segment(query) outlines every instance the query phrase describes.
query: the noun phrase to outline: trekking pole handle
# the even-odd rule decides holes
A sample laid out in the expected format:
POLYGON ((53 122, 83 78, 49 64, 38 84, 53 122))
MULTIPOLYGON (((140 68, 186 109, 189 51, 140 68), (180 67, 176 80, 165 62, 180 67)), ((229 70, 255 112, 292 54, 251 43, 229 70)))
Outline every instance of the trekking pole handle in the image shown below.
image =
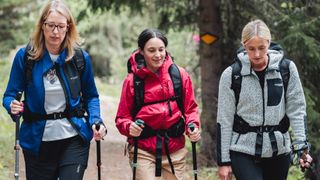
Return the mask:
POLYGON ((145 123, 143 120, 139 119, 138 118, 135 122, 135 124, 141 127, 141 125, 144 125, 145 123))
POLYGON ((16 94, 15 99, 15 100, 20 101, 22 97, 22 92, 20 91, 16 94))
MULTIPOLYGON (((20 102, 22 97, 22 92, 21 91, 17 92, 17 93, 15 97, 15 101, 16 100, 20 102)), ((12 118, 16 118, 20 116, 19 115, 22 113, 20 111, 19 113, 15 115, 14 114, 12 118)))
MULTIPOLYGON (((196 142, 191 142, 192 146, 192 150, 193 162, 193 168, 194 180, 197 180, 197 173, 198 175, 197 164, 196 149, 196 142)), ((191 123, 188 123, 188 128, 193 132, 195 128, 195 124, 193 122, 189 122, 191 123)))
POLYGON ((98 123, 95 124, 95 128, 98 132, 100 128, 100 124, 98 123))
POLYGON ((194 123, 192 122, 191 121, 188 125, 188 129, 189 127, 191 131, 194 131, 195 127, 194 123))

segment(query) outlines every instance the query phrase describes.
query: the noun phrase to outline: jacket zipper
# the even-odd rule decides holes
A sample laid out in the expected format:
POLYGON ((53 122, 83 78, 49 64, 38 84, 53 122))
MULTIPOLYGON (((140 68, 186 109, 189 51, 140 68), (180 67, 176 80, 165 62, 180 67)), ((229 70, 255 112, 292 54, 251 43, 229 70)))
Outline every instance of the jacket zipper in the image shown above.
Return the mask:
MULTIPOLYGON (((265 94, 264 89, 266 88, 264 87, 263 87, 262 90, 262 95, 263 105, 262 103, 263 109, 263 118, 262 127, 264 127, 265 121, 265 94)), ((263 81, 265 81, 265 77, 265 75, 263 80, 263 81)), ((265 84, 265 82, 264 82, 264 86, 266 85, 265 84)))

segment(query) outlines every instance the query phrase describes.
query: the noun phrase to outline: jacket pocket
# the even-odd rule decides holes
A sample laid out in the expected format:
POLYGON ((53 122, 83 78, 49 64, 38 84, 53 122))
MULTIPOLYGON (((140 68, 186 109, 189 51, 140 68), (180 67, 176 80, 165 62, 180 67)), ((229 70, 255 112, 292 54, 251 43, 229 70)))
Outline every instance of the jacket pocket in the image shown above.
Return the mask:
POLYGON ((267 81, 268 93, 268 97, 267 106, 275 106, 279 104, 281 100, 283 92, 283 84, 281 79, 279 78, 275 79, 268 79, 267 81))

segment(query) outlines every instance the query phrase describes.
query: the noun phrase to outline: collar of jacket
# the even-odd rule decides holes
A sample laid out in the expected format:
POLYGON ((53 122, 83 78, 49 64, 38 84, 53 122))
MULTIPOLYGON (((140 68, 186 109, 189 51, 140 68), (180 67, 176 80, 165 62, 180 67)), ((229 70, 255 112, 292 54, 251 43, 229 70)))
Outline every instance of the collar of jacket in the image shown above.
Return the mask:
MULTIPOLYGON (((276 70, 279 71, 279 63, 283 57, 284 56, 283 51, 272 50, 268 50, 268 55, 269 59, 268 66, 266 70, 266 72, 268 71, 272 71, 276 70)), ((241 73, 242 76, 246 76, 252 74, 253 69, 252 69, 250 61, 248 55, 246 51, 243 51, 239 53, 238 52, 237 56, 242 64, 241 73)))
MULTIPOLYGON (((45 73, 48 69, 52 68, 53 64, 53 63, 49 54, 48 50, 46 49, 42 58, 43 64, 43 73, 45 73)), ((60 66, 64 63, 67 55, 67 51, 65 48, 59 55, 56 62, 60 66)))

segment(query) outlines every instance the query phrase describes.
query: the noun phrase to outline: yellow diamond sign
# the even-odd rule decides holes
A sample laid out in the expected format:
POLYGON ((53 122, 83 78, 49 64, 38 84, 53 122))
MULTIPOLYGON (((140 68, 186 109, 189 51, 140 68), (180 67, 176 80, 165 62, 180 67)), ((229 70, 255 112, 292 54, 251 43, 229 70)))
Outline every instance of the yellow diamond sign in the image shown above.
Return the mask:
POLYGON ((210 44, 211 44, 217 40, 218 38, 215 36, 209 33, 206 33, 201 36, 201 40, 205 43, 209 45, 210 44))

